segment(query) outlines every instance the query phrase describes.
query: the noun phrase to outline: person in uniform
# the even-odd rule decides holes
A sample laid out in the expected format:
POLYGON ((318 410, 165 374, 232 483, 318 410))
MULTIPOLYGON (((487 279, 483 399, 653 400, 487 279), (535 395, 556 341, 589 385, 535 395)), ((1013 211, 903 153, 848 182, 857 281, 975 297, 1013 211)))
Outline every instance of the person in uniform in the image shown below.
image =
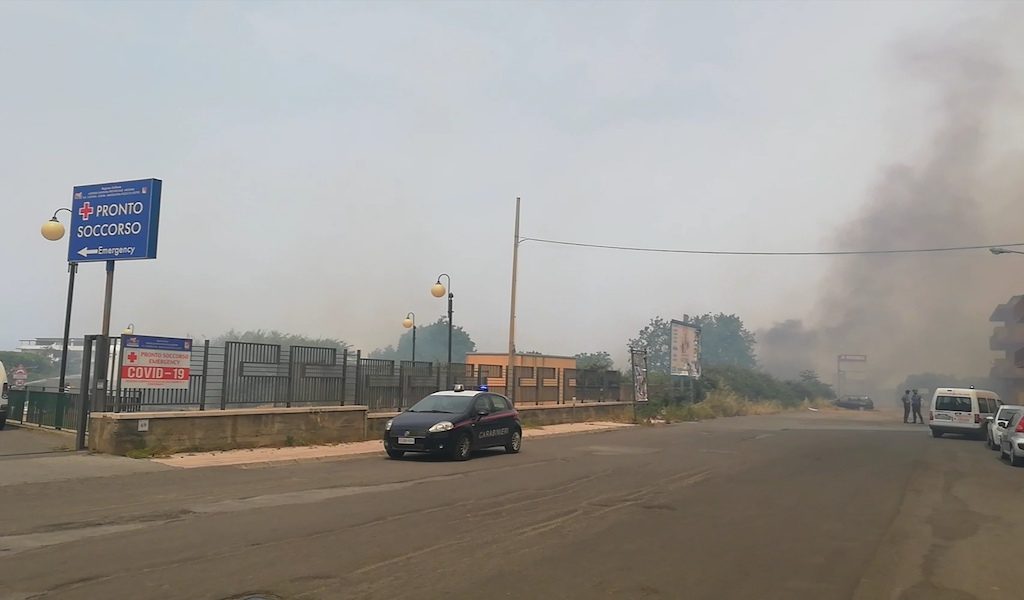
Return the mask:
POLYGON ((913 415, 913 423, 919 423, 924 424, 924 420, 921 411, 922 398, 917 389, 912 390, 911 404, 913 415))

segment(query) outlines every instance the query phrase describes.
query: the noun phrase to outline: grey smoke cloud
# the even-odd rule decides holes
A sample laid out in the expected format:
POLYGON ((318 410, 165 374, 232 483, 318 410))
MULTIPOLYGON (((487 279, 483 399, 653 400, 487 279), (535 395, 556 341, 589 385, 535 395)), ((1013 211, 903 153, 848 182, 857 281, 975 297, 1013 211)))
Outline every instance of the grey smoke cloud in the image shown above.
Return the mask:
MULTIPOLYGON (((835 246, 842 249, 907 248, 1024 240, 1024 211, 1020 210, 1024 182, 1019 167, 1020 150, 1014 128, 1006 126, 1005 116, 1017 97, 1020 82, 1006 62, 1008 49, 998 44, 1003 38, 975 30, 956 39, 901 44, 894 53, 894 79, 899 85, 924 84, 934 98, 928 108, 936 113, 936 125, 918 155, 883 168, 861 212, 837 231, 835 246)), ((880 388, 896 384, 907 374, 924 371, 966 375, 987 375, 993 356, 988 350, 989 316, 994 306, 1009 295, 1020 267, 979 250, 971 253, 864 256, 835 259, 823 281, 810 319, 784 321, 760 333, 760 355, 763 366, 785 376, 812 365, 825 375, 834 372, 836 353, 861 353, 869 355, 871 377, 880 388)))

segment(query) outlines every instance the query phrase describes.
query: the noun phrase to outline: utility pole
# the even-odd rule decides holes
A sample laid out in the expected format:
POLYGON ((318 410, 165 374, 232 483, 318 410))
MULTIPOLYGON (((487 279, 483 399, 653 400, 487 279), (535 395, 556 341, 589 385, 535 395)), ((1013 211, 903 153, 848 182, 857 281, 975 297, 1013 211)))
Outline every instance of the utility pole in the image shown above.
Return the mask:
POLYGON ((516 201, 512 266, 511 285, 510 316, 508 350, 508 360, 506 374, 506 392, 509 399, 514 403, 515 387, 515 328, 517 284, 518 250, 520 239, 520 209, 521 199, 517 196, 516 201))

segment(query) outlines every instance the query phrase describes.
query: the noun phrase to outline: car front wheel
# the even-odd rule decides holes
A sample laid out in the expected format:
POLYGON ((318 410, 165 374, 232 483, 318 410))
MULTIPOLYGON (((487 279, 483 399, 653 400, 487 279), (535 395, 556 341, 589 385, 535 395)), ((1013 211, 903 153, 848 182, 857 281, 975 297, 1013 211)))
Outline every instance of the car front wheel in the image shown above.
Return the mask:
POLYGON ((513 432, 508 442, 505 447, 506 452, 512 454, 519 453, 521 449, 522 439, 522 434, 520 430, 516 429, 513 432))
POLYGON ((451 454, 452 459, 458 461, 463 461, 468 460, 471 456, 472 443, 469 434, 462 434, 457 439, 455 443, 452 447, 451 454))

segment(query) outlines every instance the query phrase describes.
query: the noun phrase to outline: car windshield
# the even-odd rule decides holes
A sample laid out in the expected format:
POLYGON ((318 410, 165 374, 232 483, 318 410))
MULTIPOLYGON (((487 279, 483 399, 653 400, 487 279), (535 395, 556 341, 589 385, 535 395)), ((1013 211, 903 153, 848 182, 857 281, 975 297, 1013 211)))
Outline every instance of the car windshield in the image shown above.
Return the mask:
POLYGON ((408 412, 412 412, 427 413, 431 412, 442 413, 462 413, 466 411, 475 397, 472 395, 463 395, 435 394, 426 397, 418 402, 410 408, 408 412))
POLYGON ((950 396, 938 396, 935 405, 936 410, 964 412, 972 412, 972 402, 970 397, 950 396))

